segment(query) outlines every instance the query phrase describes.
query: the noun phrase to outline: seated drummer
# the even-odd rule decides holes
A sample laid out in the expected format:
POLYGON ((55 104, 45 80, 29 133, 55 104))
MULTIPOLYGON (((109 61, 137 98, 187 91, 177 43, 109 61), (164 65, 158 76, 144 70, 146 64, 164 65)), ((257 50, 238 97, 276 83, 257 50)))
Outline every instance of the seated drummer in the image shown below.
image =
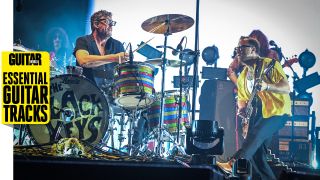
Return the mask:
MULTIPOLYGON (((123 63, 129 59, 129 55, 125 51, 123 46, 121 42, 111 37, 112 35, 112 27, 116 25, 116 22, 112 20, 112 13, 105 10, 101 10, 96 12, 90 18, 92 34, 79 37, 76 41, 76 45, 74 49, 74 54, 77 60, 77 65, 83 66, 83 75, 97 84, 98 88, 105 89, 105 85, 110 86, 113 81, 115 65, 123 63)), ((141 142, 141 132, 145 122, 144 118, 140 118, 138 123, 138 127, 135 127, 135 132, 133 138, 133 145, 141 142)), ((112 106, 113 111, 116 113, 122 110, 116 109, 118 107, 112 106)), ((111 103, 111 97, 107 97, 110 98, 108 103, 111 103)))
POLYGON ((99 88, 102 88, 103 85, 110 85, 112 82, 114 77, 114 73, 113 71, 116 64, 125 62, 128 59, 128 55, 125 51, 123 46, 121 42, 117 40, 112 38, 112 27, 116 25, 116 22, 112 20, 112 13, 105 10, 101 10, 96 12, 90 18, 92 34, 79 37, 76 41, 76 45, 74 49, 74 54, 77 60, 77 65, 83 66, 83 75, 87 78, 91 80, 96 83, 99 88))

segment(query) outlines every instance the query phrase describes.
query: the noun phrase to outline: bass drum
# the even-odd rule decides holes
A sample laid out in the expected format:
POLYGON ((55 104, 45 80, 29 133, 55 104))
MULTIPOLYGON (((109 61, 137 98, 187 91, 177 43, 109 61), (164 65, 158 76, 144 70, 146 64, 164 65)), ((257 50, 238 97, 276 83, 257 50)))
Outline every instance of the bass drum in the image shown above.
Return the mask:
POLYGON ((62 75, 59 75, 50 79, 50 95, 51 119, 49 123, 45 125, 29 125, 28 130, 33 140, 38 144, 52 143, 64 137, 74 137, 92 144, 98 144, 105 134, 109 123, 109 107, 106 98, 101 90, 91 81, 81 76, 69 74, 62 75))

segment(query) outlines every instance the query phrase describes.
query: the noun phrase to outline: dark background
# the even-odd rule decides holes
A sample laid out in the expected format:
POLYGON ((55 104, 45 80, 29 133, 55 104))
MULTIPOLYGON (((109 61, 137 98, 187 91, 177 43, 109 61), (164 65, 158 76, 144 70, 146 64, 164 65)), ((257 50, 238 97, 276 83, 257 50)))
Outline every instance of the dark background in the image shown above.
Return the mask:
POLYGON ((21 44, 26 47, 35 50, 48 50, 48 46, 46 42, 46 35, 50 28, 55 27, 61 27, 65 30, 69 37, 71 47, 75 42, 76 38, 85 34, 86 32, 86 26, 90 23, 87 17, 90 17, 90 0, 51 0, 47 1, 35 0, 14 0, 13 10, 14 14, 14 33, 13 42, 17 43, 20 38, 21 44))

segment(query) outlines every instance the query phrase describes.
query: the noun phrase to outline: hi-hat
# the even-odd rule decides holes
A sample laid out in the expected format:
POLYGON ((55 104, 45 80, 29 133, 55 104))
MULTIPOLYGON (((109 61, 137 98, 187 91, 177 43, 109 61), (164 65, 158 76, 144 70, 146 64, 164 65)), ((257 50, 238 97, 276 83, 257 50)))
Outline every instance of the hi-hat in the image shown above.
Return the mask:
MULTIPOLYGON (((153 59, 149 59, 144 62, 151 64, 155 66, 162 66, 163 60, 162 58, 157 58, 153 59)), ((167 59, 167 66, 172 67, 179 67, 180 65, 181 60, 180 62, 180 60, 171 60, 167 59)), ((186 61, 182 60, 182 67, 183 66, 186 64, 186 61)))
POLYGON ((178 32, 183 31, 189 28, 194 24, 194 20, 190 17, 185 15, 177 14, 163 14, 165 15, 161 15, 150 18, 144 21, 141 26, 145 31, 152 33, 158 34, 162 34, 169 33, 169 34, 178 32))

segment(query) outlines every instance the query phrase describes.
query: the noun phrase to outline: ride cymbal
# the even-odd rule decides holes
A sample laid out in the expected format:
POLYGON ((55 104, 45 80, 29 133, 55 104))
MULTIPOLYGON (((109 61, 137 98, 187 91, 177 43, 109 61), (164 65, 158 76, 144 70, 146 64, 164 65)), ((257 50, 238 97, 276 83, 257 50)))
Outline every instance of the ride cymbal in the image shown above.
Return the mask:
POLYGON ((143 30, 147 31, 148 32, 158 34, 162 34, 169 33, 169 34, 178 32, 183 31, 189 28, 194 24, 194 20, 190 17, 185 15, 177 14, 163 14, 165 15, 161 15, 150 18, 144 21, 141 26, 143 30))

